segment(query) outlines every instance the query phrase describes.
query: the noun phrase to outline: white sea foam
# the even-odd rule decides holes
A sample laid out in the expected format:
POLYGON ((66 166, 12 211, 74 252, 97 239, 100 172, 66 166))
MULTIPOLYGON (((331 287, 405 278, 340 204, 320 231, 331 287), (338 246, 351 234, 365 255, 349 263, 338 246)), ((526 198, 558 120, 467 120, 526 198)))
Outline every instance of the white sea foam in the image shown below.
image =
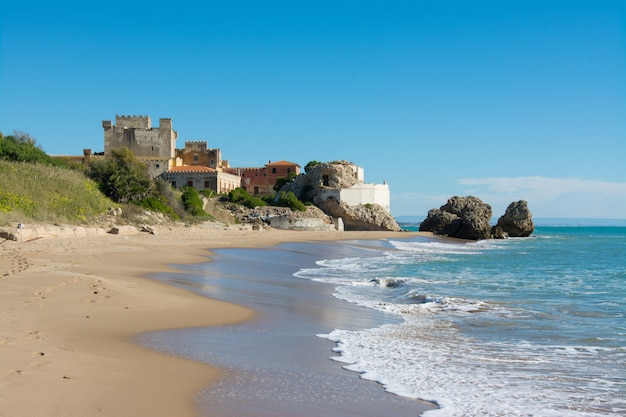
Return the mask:
POLYGON ((527 344, 515 345, 506 344, 485 346, 463 339, 453 327, 439 327, 435 320, 425 325, 390 325, 358 332, 336 330, 327 335, 319 335, 337 343, 336 352, 342 356, 333 359, 346 363, 343 368, 361 373, 363 378, 381 383, 389 392, 411 398, 418 398, 436 402, 441 408, 424 415, 429 416, 574 416, 604 416, 613 414, 594 411, 599 405, 604 409, 610 406, 618 416, 624 403, 617 397, 606 394, 611 392, 617 395, 625 389, 616 369, 612 384, 604 373, 594 380, 588 380, 573 373, 583 352, 578 350, 570 351, 565 359, 559 347, 544 347, 527 344), (558 382, 562 389, 553 389, 554 381, 558 382))
MULTIPOLYGON (((541 343, 519 339, 527 329, 515 329, 518 323, 529 323, 539 329, 554 318, 550 312, 528 310, 505 302, 486 301, 480 298, 485 285, 495 294, 522 286, 526 291, 525 297, 541 297, 547 281, 543 279, 527 279, 494 267, 491 282, 483 283, 491 275, 477 276, 463 266, 450 269, 447 276, 436 267, 419 269, 419 275, 394 276, 390 266, 455 265, 455 261, 504 250, 520 256, 530 256, 525 241, 509 241, 465 243, 431 241, 391 241, 394 249, 376 257, 320 261, 317 268, 300 271, 295 275, 336 285, 335 296, 348 302, 396 314, 404 319, 404 323, 359 331, 336 330, 321 336, 335 342, 337 356, 331 359, 344 363, 346 369, 361 373, 362 378, 379 382, 394 394, 437 402, 439 409, 425 413, 426 417, 531 416, 546 417, 559 416, 586 417, 626 415, 626 367, 626 347, 610 348, 595 346, 601 338, 589 339, 590 344, 541 343), (497 334, 501 329, 506 335, 488 340, 475 338, 460 329, 473 323, 497 334), (434 288, 454 291, 460 285, 465 293, 461 295, 445 295, 429 292, 434 288), (623 365, 607 368, 606 362, 623 365)), ((581 291, 586 282, 564 275, 561 290, 581 291)), ((582 318, 597 317, 583 312, 582 318)))

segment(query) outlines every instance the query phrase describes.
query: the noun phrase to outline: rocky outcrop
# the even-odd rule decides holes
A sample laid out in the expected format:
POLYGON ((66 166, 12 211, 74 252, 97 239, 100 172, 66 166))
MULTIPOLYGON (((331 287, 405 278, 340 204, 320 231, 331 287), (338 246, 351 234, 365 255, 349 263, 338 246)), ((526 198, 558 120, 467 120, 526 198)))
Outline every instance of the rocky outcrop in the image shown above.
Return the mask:
POLYGON ((275 229, 294 230, 311 230, 320 231, 343 230, 331 217, 326 214, 320 209, 314 206, 308 206, 306 211, 293 211, 289 208, 268 206, 261 206, 248 211, 245 215, 240 218, 241 222, 263 225, 268 225, 275 229))
POLYGON ((401 231, 400 227, 392 216, 381 206, 376 204, 366 205, 351 205, 332 199, 321 202, 320 208, 325 212, 335 218, 342 218, 345 230, 374 231, 401 231))
POLYGON ((293 192, 299 200, 311 202, 329 216, 343 220, 345 230, 390 231, 401 231, 400 227, 388 211, 378 204, 368 204, 350 205, 338 200, 332 192, 352 187, 359 182, 358 167, 346 161, 336 161, 338 162, 321 163, 309 169, 306 174, 298 177, 292 182, 284 186, 280 191, 293 192))
POLYGON ((492 230, 492 234, 494 238, 519 237, 526 237, 533 233, 534 229, 534 224, 532 219, 532 215, 528 207, 528 202, 521 200, 516 202, 512 202, 508 207, 504 215, 499 218, 497 223, 492 230))
POLYGON ((479 240, 490 238, 491 234, 491 229, 490 221, 492 214, 491 206, 472 196, 464 197, 453 196, 446 204, 437 209, 431 209, 428 213, 428 217, 421 223, 419 231, 428 231, 438 234, 462 239, 479 240))
POLYGON ((419 230, 457 238, 479 240, 491 238, 502 239, 510 237, 528 237, 534 230, 534 226, 527 202, 523 200, 511 203, 508 207, 504 215, 500 217, 496 226, 491 227, 490 222, 492 214, 492 207, 473 196, 463 197, 456 196, 449 199, 447 203, 439 208, 430 210, 427 217, 421 224, 419 230))

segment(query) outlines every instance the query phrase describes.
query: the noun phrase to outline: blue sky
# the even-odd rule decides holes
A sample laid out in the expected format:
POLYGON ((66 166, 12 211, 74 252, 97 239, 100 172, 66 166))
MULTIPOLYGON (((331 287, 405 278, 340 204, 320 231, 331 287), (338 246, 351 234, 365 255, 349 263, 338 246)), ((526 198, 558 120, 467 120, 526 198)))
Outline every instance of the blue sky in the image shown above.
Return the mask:
POLYGON ((235 166, 261 166, 271 160, 288 160, 304 165, 310 161, 350 160, 364 168, 366 182, 390 184, 392 215, 422 215, 454 195, 474 195, 493 206, 495 216, 501 215, 510 202, 526 198, 535 217, 626 218, 626 2, 619 0, 378 1, 274 0, 265 1, 131 2, 3 2, 1 15, 0 96, 0 131, 7 135, 16 130, 30 133, 49 154, 81 154, 83 148, 103 151, 102 120, 115 119, 115 115, 151 115, 155 127, 160 117, 172 117, 180 148, 186 140, 205 140, 235 166))

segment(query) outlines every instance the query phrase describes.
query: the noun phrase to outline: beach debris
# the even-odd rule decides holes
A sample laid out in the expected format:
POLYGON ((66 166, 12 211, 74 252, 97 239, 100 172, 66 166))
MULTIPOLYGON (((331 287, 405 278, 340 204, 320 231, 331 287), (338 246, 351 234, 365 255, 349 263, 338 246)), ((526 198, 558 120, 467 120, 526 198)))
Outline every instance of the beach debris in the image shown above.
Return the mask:
POLYGON ((123 225, 125 226, 116 226, 110 229, 108 233, 111 234, 123 236, 135 235, 135 234, 139 233, 138 229, 136 227, 128 225, 123 225))
POLYGON ((141 232, 145 232, 150 234, 155 235, 155 229, 150 226, 146 225, 142 225, 140 230, 141 232))

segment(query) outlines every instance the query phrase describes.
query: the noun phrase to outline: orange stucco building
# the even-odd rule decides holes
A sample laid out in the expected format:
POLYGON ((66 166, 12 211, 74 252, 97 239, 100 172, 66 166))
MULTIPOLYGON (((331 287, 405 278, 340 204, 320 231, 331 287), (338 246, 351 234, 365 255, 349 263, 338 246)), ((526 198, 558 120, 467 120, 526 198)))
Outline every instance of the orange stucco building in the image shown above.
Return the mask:
POLYGON ((254 196, 259 196, 270 195, 275 192, 273 188, 278 180, 278 179, 287 177, 291 172, 298 176, 300 173, 300 165, 292 162, 282 160, 282 161, 273 162, 269 161, 264 167, 246 168, 224 168, 224 171, 241 177, 241 187, 254 196))

